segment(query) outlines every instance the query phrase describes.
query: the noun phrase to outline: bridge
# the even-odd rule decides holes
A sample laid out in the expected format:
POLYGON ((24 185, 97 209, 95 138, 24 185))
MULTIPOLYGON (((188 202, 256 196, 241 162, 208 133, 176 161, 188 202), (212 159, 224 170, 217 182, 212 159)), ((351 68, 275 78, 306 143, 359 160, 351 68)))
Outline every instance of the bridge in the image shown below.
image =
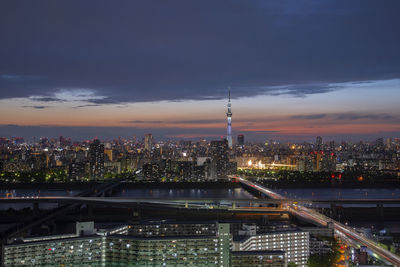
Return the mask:
MULTIPOLYGON (((323 226, 328 226, 330 223, 333 227, 336 235, 348 240, 348 239, 359 245, 368 247, 370 251, 376 254, 378 257, 386 262, 398 267, 400 267, 400 257, 397 255, 389 251, 382 248, 378 243, 371 239, 367 238, 359 233, 354 229, 338 222, 313 210, 300 205, 290 205, 286 208, 293 214, 299 217, 323 226)), ((233 177, 239 182, 245 186, 250 187, 264 195, 270 197, 274 199, 284 200, 284 197, 264 187, 240 177, 233 177)))
POLYGON ((260 198, 248 199, 244 198, 240 199, 212 198, 198 198, 194 199, 192 198, 188 199, 182 198, 143 198, 137 199, 137 198, 95 197, 86 197, 78 195, 73 197, 59 196, 38 196, 16 197, 8 197, 0 198, 0 203, 39 203, 43 202, 52 203, 73 203, 74 201, 83 202, 108 202, 113 203, 118 202, 122 204, 130 202, 130 203, 135 202, 150 203, 154 201, 163 202, 172 202, 205 203, 212 203, 216 204, 225 202, 238 204, 242 203, 263 204, 263 205, 274 204, 280 205, 289 204, 309 205, 316 204, 343 204, 348 205, 352 204, 371 205, 377 204, 394 205, 400 205, 400 199, 307 199, 285 198, 281 198, 277 199, 273 198, 260 198))
POLYGON ((197 199, 167 198, 136 198, 96 197, 72 197, 58 196, 56 197, 34 197, 26 198, 22 197, 6 198, 1 198, 0 203, 34 203, 34 205, 38 205, 40 203, 56 203, 64 205, 79 204, 112 206, 138 208, 177 209, 211 210, 220 211, 229 211, 233 213, 242 213, 247 212, 267 214, 287 214, 289 213, 287 209, 282 208, 282 203, 272 200, 273 201, 263 200, 257 201, 257 199, 231 199, 233 200, 216 198, 212 199, 205 199, 201 198, 197 199))
MULTIPOLYGON (((20 224, 2 233, 3 238, 10 238, 18 235, 22 233, 55 217, 66 212, 69 209, 73 208, 82 203, 74 202, 69 202, 59 206, 59 207, 39 216, 35 216, 29 223, 24 224, 20 224)), ((85 191, 81 193, 76 196, 78 198, 82 198, 94 196, 96 197, 103 196, 109 191, 120 185, 124 181, 116 179, 100 185, 91 189, 85 191)), ((29 199, 30 203, 33 203, 34 207, 34 212, 38 207, 38 202, 29 199)), ((5 201, 15 198, 7 198, 2 200, 5 201)))

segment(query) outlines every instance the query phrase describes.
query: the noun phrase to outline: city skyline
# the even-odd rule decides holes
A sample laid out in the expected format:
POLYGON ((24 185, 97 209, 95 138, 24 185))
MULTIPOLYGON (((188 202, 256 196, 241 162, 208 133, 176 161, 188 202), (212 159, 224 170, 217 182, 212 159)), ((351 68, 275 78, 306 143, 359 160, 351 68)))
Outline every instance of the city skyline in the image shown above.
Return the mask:
POLYGON ((21 5, 13 1, 1 3, 0 14, 0 36, 4 37, 0 43, 0 131, 3 136, 69 136, 75 139, 101 138, 109 139, 121 136, 143 135, 150 131, 157 139, 202 138, 211 139, 226 135, 226 88, 231 87, 234 106, 233 135, 244 134, 247 140, 262 141, 270 138, 291 141, 313 140, 317 135, 336 140, 371 140, 381 137, 398 137, 400 133, 400 109, 397 102, 400 96, 400 54, 398 50, 400 39, 397 33, 399 3, 395 1, 363 1, 363 5, 356 1, 302 1, 277 3, 261 1, 202 1, 194 4, 181 1, 145 3, 132 1, 121 1, 116 4, 88 1, 84 3, 69 1, 54 3, 43 1, 21 5))
MULTIPOLYGON (((331 102, 326 104, 325 110, 319 110, 319 113, 306 113, 302 114, 290 113, 300 106, 306 108, 317 101, 324 101, 320 96, 313 96, 302 99, 303 103, 292 106, 286 103, 298 101, 297 99, 283 96, 272 98, 268 96, 252 98, 253 106, 247 106, 246 99, 234 99, 235 111, 234 125, 232 128, 234 140, 238 134, 244 134, 247 141, 262 142, 269 139, 298 142, 305 141, 314 141, 316 136, 321 135, 325 140, 346 141, 372 141, 378 138, 395 138, 399 136, 399 119, 393 111, 397 109, 395 98, 390 97, 390 89, 396 88, 391 86, 386 90, 376 90, 368 89, 373 83, 361 85, 363 93, 357 96, 360 100, 356 105, 361 108, 369 97, 377 97, 381 94, 385 96, 375 102, 385 101, 389 107, 386 112, 375 113, 370 111, 357 112, 353 111, 345 112, 335 111, 336 103, 340 101, 341 106, 355 106, 351 101, 351 97, 345 99, 340 93, 334 92, 327 94, 331 102), (275 99, 275 106, 289 105, 281 114, 279 108, 269 110, 269 114, 261 117, 256 115, 259 111, 258 105, 275 99), (244 117, 242 112, 250 114, 255 117, 244 117)), ((141 116, 136 120, 125 120, 117 122, 113 122, 109 125, 103 126, 96 121, 81 125, 43 124, 12 124, 0 125, 3 135, 7 137, 21 136, 27 139, 43 137, 57 137, 61 135, 76 140, 80 140, 97 138, 110 140, 114 138, 136 136, 140 138, 150 131, 159 140, 190 139, 194 140, 204 138, 211 140, 226 137, 226 99, 221 100, 203 101, 213 105, 205 110, 200 107, 193 107, 191 101, 174 103, 162 102, 147 104, 142 104, 143 114, 150 110, 153 105, 158 110, 165 110, 163 115, 167 114, 167 119, 163 120, 140 120, 141 116), (172 111, 175 121, 169 116, 168 105, 174 105, 179 111, 172 111), (182 114, 189 114, 191 119, 178 120, 182 114), (204 119, 200 116, 204 112, 206 118, 214 116, 219 119, 204 119)), ((80 110, 70 118, 78 119, 85 116, 80 110)), ((102 112, 106 113, 103 106, 98 109, 92 110, 91 114, 102 112)), ((36 110, 47 115, 56 117, 54 113, 50 113, 42 109, 36 110)), ((99 121, 107 121, 107 116, 98 116, 99 121)), ((352 96, 356 97, 356 89, 352 96)), ((31 112, 31 116, 35 116, 35 112, 31 112)))

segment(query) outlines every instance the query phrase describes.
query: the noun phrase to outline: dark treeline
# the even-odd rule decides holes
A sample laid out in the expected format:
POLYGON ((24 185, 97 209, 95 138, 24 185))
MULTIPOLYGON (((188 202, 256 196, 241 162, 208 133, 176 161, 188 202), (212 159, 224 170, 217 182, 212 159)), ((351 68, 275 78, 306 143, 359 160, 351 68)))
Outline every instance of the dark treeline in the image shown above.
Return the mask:
POLYGON ((323 187, 327 186, 348 187, 375 187, 380 186, 384 187, 391 186, 400 186, 400 178, 397 174, 380 171, 346 171, 342 173, 320 172, 304 172, 285 170, 274 171, 268 170, 239 170, 238 175, 251 179, 270 187, 323 187))

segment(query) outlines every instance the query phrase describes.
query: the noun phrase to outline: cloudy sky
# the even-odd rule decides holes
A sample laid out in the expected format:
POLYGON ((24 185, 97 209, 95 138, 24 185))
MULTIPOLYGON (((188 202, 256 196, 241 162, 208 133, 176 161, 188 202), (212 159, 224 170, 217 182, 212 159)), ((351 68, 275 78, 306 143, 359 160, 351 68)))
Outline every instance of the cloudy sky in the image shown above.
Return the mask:
POLYGON ((3 0, 0 4, 0 136, 54 136, 61 135, 79 138, 131 136, 151 132, 159 139, 174 138, 218 138, 226 133, 226 101, 228 85, 232 91, 233 127, 235 135, 241 133, 253 140, 277 139, 286 140, 313 140, 316 135, 338 139, 373 139, 379 137, 400 137, 400 15, 400 0, 294 0, 290 1, 244 0, 167 0, 118 1, 87 0, 43 1, 3 0))

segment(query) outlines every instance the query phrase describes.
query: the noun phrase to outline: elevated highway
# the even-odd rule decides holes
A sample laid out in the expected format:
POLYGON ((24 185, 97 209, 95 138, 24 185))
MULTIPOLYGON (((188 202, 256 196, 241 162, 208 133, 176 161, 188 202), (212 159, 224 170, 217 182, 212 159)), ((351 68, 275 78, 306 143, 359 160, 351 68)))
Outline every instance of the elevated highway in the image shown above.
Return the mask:
MULTIPOLYGON (((335 229, 335 234, 339 236, 346 237, 345 239, 350 239, 354 243, 364 246, 368 247, 376 256, 386 262, 398 267, 400 267, 400 257, 397 255, 389 251, 384 249, 376 242, 362 235, 352 228, 344 225, 336 221, 313 210, 300 205, 296 205, 291 204, 287 208, 291 213, 299 217, 313 222, 320 225, 325 226, 331 225, 335 229)), ((260 192, 260 193, 272 198, 282 200, 286 198, 274 192, 255 183, 249 181, 240 177, 234 177, 241 183, 246 186, 249 186, 260 192)))
MULTIPOLYGON (((29 230, 34 227, 55 217, 62 214, 67 210, 76 206, 80 204, 79 202, 75 202, 71 201, 72 202, 59 203, 65 205, 61 205, 57 208, 50 211, 43 215, 34 217, 29 223, 22 224, 18 224, 18 225, 2 233, 2 238, 8 238, 20 235, 19 234, 29 230)), ((79 198, 104 196, 105 193, 111 190, 120 185, 121 182, 124 182, 121 180, 112 180, 108 182, 100 185, 89 190, 83 192, 77 195, 76 198, 79 198)), ((34 199, 29 199, 29 202, 34 204, 39 202, 31 201, 34 199)), ((13 198, 7 198, 10 199, 15 199, 13 198)), ((2 199, 6 202, 7 200, 2 199)))
POLYGON ((99 197, 72 197, 58 196, 56 197, 39 197, 23 198, 25 197, 4 198, 0 199, 0 203, 56 203, 64 205, 75 204, 97 205, 116 206, 121 207, 121 206, 134 208, 141 207, 149 207, 167 209, 177 209, 186 208, 184 209, 219 210, 230 211, 235 213, 242 212, 265 213, 263 214, 278 213, 289 213, 287 209, 282 208, 282 203, 274 201, 269 201, 265 200, 257 201, 257 199, 217 199, 193 199, 171 198, 131 198, 99 197))

